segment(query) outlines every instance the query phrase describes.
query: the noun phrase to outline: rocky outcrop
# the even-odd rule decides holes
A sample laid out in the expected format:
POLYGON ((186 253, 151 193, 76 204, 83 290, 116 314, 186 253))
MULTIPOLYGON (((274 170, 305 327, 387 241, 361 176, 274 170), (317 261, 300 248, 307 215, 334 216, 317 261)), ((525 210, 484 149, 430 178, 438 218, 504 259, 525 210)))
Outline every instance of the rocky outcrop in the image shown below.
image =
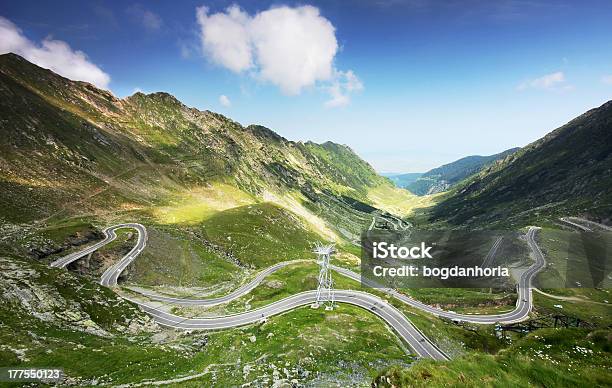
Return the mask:
POLYGON ((34 263, 0 256, 0 300, 3 306, 12 310, 18 309, 42 321, 100 336, 111 337, 119 333, 135 333, 156 330, 157 326, 150 317, 128 302, 93 282, 75 276, 63 270, 53 269, 34 263))

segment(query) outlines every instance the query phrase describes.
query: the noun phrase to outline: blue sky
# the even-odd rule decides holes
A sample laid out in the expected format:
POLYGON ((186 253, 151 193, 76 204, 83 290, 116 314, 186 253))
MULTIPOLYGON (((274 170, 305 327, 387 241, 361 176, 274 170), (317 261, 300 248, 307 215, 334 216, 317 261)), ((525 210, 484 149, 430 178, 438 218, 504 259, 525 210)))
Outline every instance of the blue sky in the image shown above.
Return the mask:
POLYGON ((587 110, 612 99, 612 1, 557 1, 521 0, 491 1, 366 0, 362 1, 264 2, 257 1, 103 2, 2 2, 0 50, 17 50, 72 78, 82 78, 106 87, 122 98, 136 91, 168 91, 189 106, 220 112, 245 125, 255 123, 268 126, 291 140, 334 141, 347 144, 381 172, 420 172, 470 154, 492 154, 514 146, 523 146, 587 110))

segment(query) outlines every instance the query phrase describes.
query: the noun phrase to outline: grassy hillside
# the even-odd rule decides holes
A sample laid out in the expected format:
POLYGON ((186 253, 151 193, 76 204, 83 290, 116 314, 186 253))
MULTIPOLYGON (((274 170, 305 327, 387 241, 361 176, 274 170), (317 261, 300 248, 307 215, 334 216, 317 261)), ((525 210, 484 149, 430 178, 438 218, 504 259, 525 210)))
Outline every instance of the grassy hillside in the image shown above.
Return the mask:
POLYGON ((320 238, 304 227, 302 223, 295 215, 284 209, 268 202, 255 205, 248 205, 227 210, 216 214, 202 224, 202 232, 206 239, 222 247, 236 257, 241 264, 253 268, 265 268, 276 262, 287 260, 312 258, 311 249, 320 238))
POLYGON ((590 331, 582 329, 545 329, 529 335, 515 343, 495 356, 483 354, 472 354, 442 364, 429 361, 422 362, 408 369, 392 368, 382 373, 375 380, 372 386, 381 387, 462 387, 468 385, 476 385, 486 387, 515 387, 536 386, 565 387, 588 386, 608 386, 612 384, 611 361, 612 339, 610 330, 602 330, 590 331))
MULTIPOLYGON (((260 201, 273 202, 296 213, 328 239, 355 238, 369 221, 372 206, 385 206, 384 201, 373 201, 368 194, 372 189, 394 189, 390 181, 377 175, 374 170, 348 147, 328 142, 323 144, 292 142, 264 127, 254 125, 245 127, 219 114, 187 107, 168 93, 136 94, 122 100, 87 83, 71 81, 32 64, 13 54, 0 55, 0 131, 2 135, 0 165, 0 219, 13 223, 62 219, 79 214, 94 214, 98 217, 111 216, 119 211, 146 211, 165 223, 196 223, 220 210, 260 201)), ((410 202, 411 194, 399 191, 398 196, 410 202)))
POLYGON ((520 149, 518 148, 513 148, 500 153, 488 156, 483 156, 477 155, 465 157, 458 160, 433 169, 421 175, 411 183, 403 186, 411 192, 418 195, 425 195, 439 193, 447 190, 463 180, 476 173, 495 162, 503 159, 520 149))
POLYGON ((346 386, 367 384, 383 368, 393 365, 406 365, 413 359, 405 354, 397 338, 380 319, 357 307, 343 306, 333 312, 303 308, 270 318, 266 323, 225 331, 183 333, 160 327, 133 305, 120 298, 112 291, 86 278, 30 261, 6 257, 0 257, 0 342, 0 365, 7 367, 62 367, 67 377, 60 385, 83 386, 133 384, 145 381, 159 381, 188 377, 182 386, 229 386, 253 383, 264 385, 290 385, 291 380, 320 385, 338 384, 346 386))
MULTIPOLYGON (((242 280, 249 270, 263 267, 279 261, 309 257, 312 244, 317 241, 335 241, 344 245, 357 239, 363 229, 370 225, 374 214, 389 212, 401 217, 424 203, 379 175, 347 146, 327 142, 322 144, 289 141, 267 128, 256 125, 245 127, 221 115, 188 107, 167 93, 135 94, 122 100, 85 82, 72 81, 30 63, 15 54, 0 56, 0 171, 0 225, 6 236, 0 243, 0 249, 21 257, 35 258, 47 262, 101 237, 100 228, 114 223, 134 221, 144 223, 150 230, 149 248, 127 274, 128 281, 146 286, 189 287, 209 287, 222 284, 227 290, 242 280)), ((78 270, 93 277, 122 252, 109 251, 93 255, 92 262, 78 270)))
POLYGON ((610 222, 612 211, 612 108, 612 101, 591 110, 506 158, 503 162, 490 166, 452 190, 450 194, 432 210, 430 221, 447 223, 453 225, 495 225, 516 226, 545 223, 560 216, 579 215, 606 222, 610 222))
POLYGON ((193 386, 288 383, 293 379, 314 383, 342 382, 346 385, 367 384, 383 366, 412 362, 395 335, 376 317, 356 307, 343 306, 332 313, 306 308, 271 318, 266 324, 219 332, 183 334, 151 325, 150 319, 111 291, 96 285, 95 277, 134 244, 133 231, 121 231, 116 241, 64 271, 47 267, 52 260, 100 239, 102 227, 126 221, 143 222, 148 230, 147 247, 120 282, 178 294, 219 295, 234 289, 260 268, 285 260, 310 258, 313 242, 336 240, 342 248, 372 222, 372 213, 380 214, 387 209, 408 213, 413 196, 381 177, 347 146, 330 143, 319 144, 288 141, 269 129, 254 125, 245 127, 221 115, 188 107, 167 93, 135 94, 122 100, 87 83, 70 81, 12 54, 0 55, 0 240, 0 283, 3 287, 0 315, 0 364, 5 365, 62 365, 72 382, 86 385, 131 383, 149 379, 161 380, 190 375, 193 386))
MULTIPOLYGON (((1 55, 0 64, 0 280, 3 290, 0 311, 0 360, 2 365, 48 365, 58 359, 70 377, 83 385, 133 383, 146 379, 161 380, 190 375, 187 385, 289 385, 294 378, 303 384, 350 386, 368 384, 383 368, 408 366, 413 360, 396 337, 378 318, 356 307, 342 306, 332 312, 303 308, 270 318, 267 323, 218 332, 184 334, 154 326, 138 309, 91 280, 134 245, 133 231, 121 231, 116 241, 70 269, 86 276, 48 268, 50 261, 101 238, 100 228, 127 220, 145 223, 148 231, 147 247, 129 269, 123 283, 178 295, 220 296, 235 289, 258 270, 278 261, 312 258, 310 250, 314 241, 338 241, 339 256, 348 265, 357 266, 358 249, 349 245, 374 220, 392 216, 422 218, 433 200, 453 200, 451 195, 416 197, 379 175, 347 146, 331 143, 293 142, 260 125, 243 126, 219 114, 187 107, 168 93, 135 94, 121 100, 86 83, 71 81, 13 55, 1 55)), ((465 328, 391 301, 414 321, 424 333, 453 354, 477 351, 496 352, 503 345, 490 328, 465 328)), ((314 263, 299 262, 273 275, 251 293, 222 308, 237 311, 313 287, 318 268, 314 263)), ((496 295, 500 306, 479 306, 491 296, 481 291, 439 291, 410 293, 415 297, 465 311, 512 306, 512 296, 496 295)), ((606 305, 587 312, 583 304, 563 302, 568 313, 602 324, 606 305)), ((504 365, 493 355, 465 361, 473 367, 479 362, 503 375, 504 365)), ((535 314, 553 309, 557 301, 537 294, 535 314)), ((547 379, 548 368, 540 368, 542 382, 576 381, 574 374, 547 379)), ((354 288, 360 284, 336 276, 337 287, 354 288)), ((584 380, 590 383, 606 383, 606 373, 584 380)), ((429 372, 434 364, 425 362, 417 364, 429 372)), ((605 350, 598 336, 595 351, 605 350)), ((445 382, 456 374, 449 373, 438 380, 445 382)), ((462 362, 443 364, 451 370, 462 362)))

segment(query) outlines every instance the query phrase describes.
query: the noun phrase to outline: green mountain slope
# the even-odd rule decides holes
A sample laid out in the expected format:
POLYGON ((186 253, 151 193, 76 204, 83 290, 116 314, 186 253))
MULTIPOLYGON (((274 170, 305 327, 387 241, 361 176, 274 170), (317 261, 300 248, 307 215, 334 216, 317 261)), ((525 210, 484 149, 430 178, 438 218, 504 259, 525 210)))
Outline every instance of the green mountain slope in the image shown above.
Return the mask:
POLYGON ((193 386, 225 386, 271 380, 271 365, 282 365, 303 382, 329 378, 337 382, 341 372, 348 376, 343 378, 366 383, 379 367, 398 363, 406 357, 401 344, 380 320, 363 309, 343 306, 332 313, 306 307, 270 319, 265 323, 232 330, 184 335, 152 324, 150 318, 108 289, 97 285, 100 274, 134 246, 134 231, 122 230, 115 241, 64 270, 50 268, 47 263, 102 238, 101 228, 127 220, 147 225, 147 247, 128 269, 119 285, 140 286, 175 295, 222 295, 234 290, 262 268, 280 261, 311 258, 314 242, 336 241, 341 259, 356 261, 355 248, 347 246, 372 222, 373 216, 390 210, 400 217, 419 201, 378 174, 347 146, 331 143, 291 142, 263 126, 244 126, 216 113, 189 108, 167 93, 138 94, 122 99, 86 83, 70 81, 11 54, 0 56, 0 284, 3 288, 0 311, 0 364, 8 366, 62 365, 69 379, 63 384, 114 385, 202 374, 191 382, 193 386), (322 363, 303 363, 307 357, 326 360, 322 363))
POLYGON ((612 375, 609 371, 610 364, 609 355, 612 340, 607 332, 603 330, 590 331, 576 328, 539 329, 536 333, 531 333, 495 355, 481 354, 474 354, 456 359, 446 363, 442 366, 438 363, 426 361, 407 369, 391 368, 380 374, 372 385, 376 387, 459 387, 463 386, 508 387, 541 386, 567 387, 586 386, 610 386, 612 375), (576 349, 587 349, 588 356, 578 355, 576 349))
MULTIPOLYGON (((208 297, 226 294, 256 274, 257 269, 279 261, 310 257, 313 241, 338 240, 338 260, 347 265, 357 265, 356 252, 341 243, 354 238, 384 210, 402 216, 427 203, 430 197, 418 197, 396 188, 344 145, 292 142, 261 126, 243 126, 217 113, 189 108, 168 93, 141 94, 119 99, 86 83, 71 81, 10 54, 0 57, 0 265, 0 364, 10 366, 62 366, 69 377, 63 384, 100 385, 145 383, 191 376, 187 386, 271 385, 278 376, 307 385, 366 385, 382 368, 412 363, 393 333, 369 311, 342 305, 332 311, 304 307, 240 329, 184 334, 152 324, 136 307, 97 283, 101 271, 134 246, 134 232, 123 230, 114 242, 66 270, 48 268, 49 261, 101 238, 100 227, 123 221, 145 222, 148 233, 147 247, 129 269, 121 284, 136 285, 175 295, 208 297)), ((429 336, 442 345, 468 352, 502 346, 489 329, 468 329, 396 303, 429 336)), ((276 274, 239 302, 244 310, 285 293, 312 288, 318 272, 315 263, 276 274)), ((450 372, 437 377, 426 361, 418 377, 434 376, 443 385, 453 380, 467 385, 460 370, 467 370, 461 360, 437 366, 450 372)), ((581 345, 598 351, 596 368, 609 368, 609 344, 600 345, 602 334, 592 337, 580 330, 581 345)), ((493 365, 492 355, 464 362, 488 367, 494 377, 504 365, 493 365)), ((582 380, 580 373, 563 380, 575 385, 578 380, 602 385, 609 381, 608 375, 582 380)), ((358 283, 339 277, 336 284, 341 288, 359 288, 358 283)), ((446 296, 454 305, 462 291, 447 292, 446 296)), ((504 382, 525 383, 531 375, 519 380, 502 375, 504 382)), ((475 369, 473 381, 490 381, 475 369)), ((593 176, 608 177, 587 163, 593 176)), ((554 386, 559 380, 530 379, 554 386)), ((474 300, 490 296, 473 290, 474 300)), ((487 169, 492 174, 502 168, 495 164, 487 169)), ((527 358, 510 359, 528 365, 527 358)), ((440 214, 453 216, 454 208, 440 214)))
POLYGON ((461 181, 474 174, 493 163, 504 158, 520 149, 521 148, 513 148, 497 154, 486 156, 481 156, 477 155, 465 157, 453 162, 428 171, 409 184, 401 187, 407 188, 411 192, 418 195, 424 195, 433 194, 445 191, 461 181))
POLYGON ((156 220, 162 222, 182 222, 172 212, 194 199, 194 192, 199 193, 198 206, 208 206, 211 212, 245 204, 243 200, 272 202, 297 214, 315 230, 328 239, 355 238, 371 220, 369 214, 374 208, 408 210, 396 204, 398 195, 410 206, 411 194, 395 189, 390 181, 380 176, 348 147, 330 142, 320 144, 288 141, 267 128, 253 125, 245 127, 219 114, 187 107, 168 93, 136 94, 122 100, 87 83, 72 81, 30 63, 16 55, 0 55, 0 132, 2 136, 0 166, 0 218, 8 222, 28 222, 36 220, 58 219, 77 214, 94 214, 98 216, 119 211, 140 211, 157 218, 161 206, 171 216, 156 220), (393 204, 387 208, 383 199, 371 193, 380 190, 393 192, 393 204))
POLYGON ((612 101, 587 112, 506 158, 503 162, 490 166, 452 190, 446 198, 432 209, 431 221, 442 221, 457 225, 496 225, 519 226, 529 224, 540 224, 546 220, 568 215, 581 215, 609 222, 612 212, 612 138, 612 101))

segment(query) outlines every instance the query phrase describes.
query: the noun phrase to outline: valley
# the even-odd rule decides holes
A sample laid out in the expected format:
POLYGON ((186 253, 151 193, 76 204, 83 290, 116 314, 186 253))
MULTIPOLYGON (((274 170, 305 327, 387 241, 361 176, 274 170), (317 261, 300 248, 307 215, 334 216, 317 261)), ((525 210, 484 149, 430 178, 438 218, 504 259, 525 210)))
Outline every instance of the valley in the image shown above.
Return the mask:
POLYGON ((443 385, 480 380, 492 386, 534 384, 568 386, 582 382, 603 386, 610 383, 610 311, 606 288, 531 291, 540 270, 559 261, 558 230, 573 234, 585 228, 607 231, 609 221, 610 103, 589 112, 534 143, 462 177, 437 194, 416 196, 381 176, 349 147, 330 142, 291 141, 259 125, 244 126, 218 113, 187 107, 168 93, 137 93, 121 99, 88 83, 69 80, 13 54, 0 55, 0 151, 0 281, 3 287, 0 315, 0 364, 10 366, 61 365, 66 373, 65 385, 82 385, 281 386, 340 386, 443 385), (518 289, 407 289, 373 288, 360 282, 360 235, 369 230, 408 231, 412 229, 505 228, 521 232, 517 252, 530 268, 520 275, 518 289), (336 303, 334 311, 310 307, 316 300, 319 268, 312 250, 320 242, 333 243, 337 252, 331 260, 336 303), (498 328, 550 317, 561 303, 565 315, 585 322, 579 327, 541 328, 530 332, 502 331, 498 328), (577 346, 588 350, 589 360, 573 357, 577 346), (585 157, 593 136, 603 140, 585 157), (563 172, 553 172, 551 165, 565 166, 563 172), (554 297, 575 297, 579 300, 559 300, 554 297))

